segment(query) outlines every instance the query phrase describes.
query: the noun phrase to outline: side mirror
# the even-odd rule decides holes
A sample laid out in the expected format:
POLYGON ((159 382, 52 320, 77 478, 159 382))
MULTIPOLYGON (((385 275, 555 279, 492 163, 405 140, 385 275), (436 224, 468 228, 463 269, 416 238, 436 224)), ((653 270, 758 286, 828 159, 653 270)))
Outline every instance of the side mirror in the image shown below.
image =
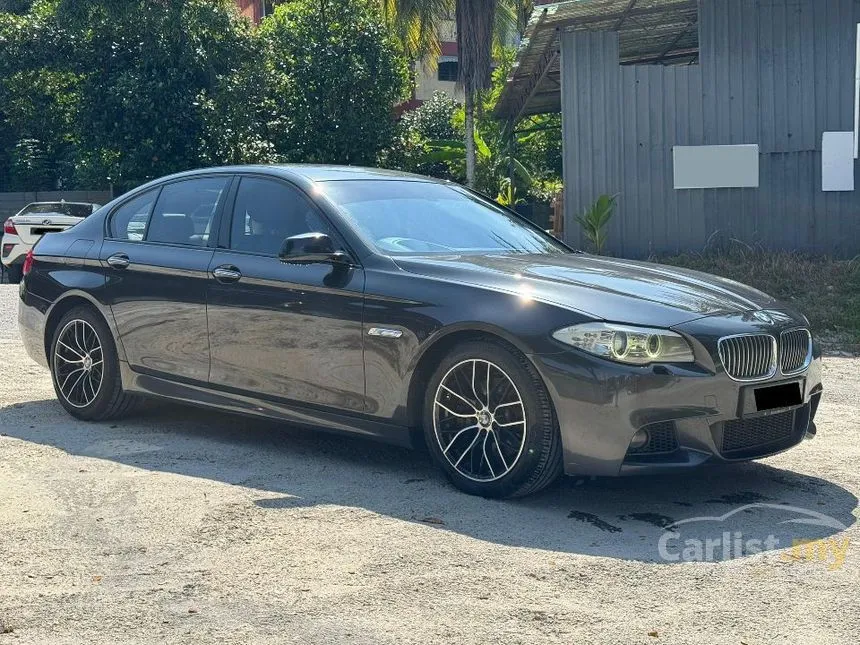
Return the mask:
POLYGON ((289 237, 284 240, 279 255, 282 262, 295 264, 328 263, 338 264, 347 262, 347 256, 342 252, 335 250, 334 244, 329 235, 317 232, 312 232, 289 237))

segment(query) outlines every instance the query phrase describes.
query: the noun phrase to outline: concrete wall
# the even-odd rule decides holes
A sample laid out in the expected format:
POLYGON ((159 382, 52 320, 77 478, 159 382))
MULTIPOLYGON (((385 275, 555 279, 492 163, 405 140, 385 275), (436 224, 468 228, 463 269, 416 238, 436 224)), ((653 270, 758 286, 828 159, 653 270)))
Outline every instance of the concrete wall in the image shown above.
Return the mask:
POLYGON ((3 221, 16 213, 29 203, 40 201, 58 201, 63 200, 71 202, 89 202, 103 205, 108 203, 111 199, 110 191, 40 191, 38 192, 0 192, 0 217, 3 221))
POLYGON ((458 101, 462 102, 466 99, 463 90, 457 87, 457 83, 450 81, 442 81, 438 80, 438 74, 436 69, 430 68, 426 62, 419 63, 416 67, 415 90, 414 96, 415 100, 424 101, 430 100, 436 91, 440 91, 444 92, 458 101))
MULTIPOLYGON (((619 207, 610 231, 610 252, 633 257, 702 249, 713 236, 738 239, 750 244, 852 257, 860 252, 860 194, 822 192, 821 145, 823 131, 853 131, 856 24, 860 21, 860 0, 701 0, 700 5, 700 65, 680 67, 646 66, 618 66, 618 34, 593 32, 562 33, 562 107, 564 116, 566 232, 571 242, 583 247, 575 217, 602 193, 619 194, 619 207), (672 149, 673 145, 759 144, 760 148, 760 188, 674 190, 672 149)), ((860 187, 860 170, 854 169, 860 187)))

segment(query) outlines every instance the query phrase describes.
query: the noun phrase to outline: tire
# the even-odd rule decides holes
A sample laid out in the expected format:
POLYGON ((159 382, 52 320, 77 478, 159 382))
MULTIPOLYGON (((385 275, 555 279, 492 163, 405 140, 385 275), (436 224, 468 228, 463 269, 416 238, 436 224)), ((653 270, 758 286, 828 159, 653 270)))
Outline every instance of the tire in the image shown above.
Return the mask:
POLYGON ((560 434, 554 411, 544 384, 533 366, 526 357, 500 342, 488 341, 468 342, 456 348, 445 357, 430 378, 424 405, 424 427, 426 442, 435 460, 455 486, 466 493, 491 498, 520 497, 534 493, 553 483, 562 473, 562 450, 560 434))
POLYGON ((17 284, 21 282, 23 278, 23 265, 19 264, 9 266, 5 267, 5 271, 8 278, 8 282, 11 284, 17 284))
POLYGON ((65 314, 57 326, 51 341, 49 357, 54 388, 60 402, 69 414, 81 420, 98 421, 118 418, 130 412, 137 402, 138 398, 123 391, 120 377, 118 357, 114 340, 106 323, 99 313, 88 306, 74 308, 65 314))

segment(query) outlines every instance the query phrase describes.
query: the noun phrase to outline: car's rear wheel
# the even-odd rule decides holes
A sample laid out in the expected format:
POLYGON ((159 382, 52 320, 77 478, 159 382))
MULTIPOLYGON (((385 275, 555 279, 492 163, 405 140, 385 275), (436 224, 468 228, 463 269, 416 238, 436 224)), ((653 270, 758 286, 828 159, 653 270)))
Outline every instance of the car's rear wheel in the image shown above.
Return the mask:
POLYGON ((16 284, 20 283, 23 278, 23 265, 18 264, 5 267, 5 271, 7 275, 10 284, 16 284))
POLYGON ((548 394, 539 376, 527 358, 514 350, 494 341, 479 341, 463 344, 444 358, 430 379, 424 408, 425 434, 431 453, 455 486, 468 493, 495 498, 516 497, 536 492, 553 482, 562 473, 562 454, 559 430, 548 394))
POLYGON ((89 307, 76 307, 64 315, 55 330, 50 347, 50 360, 53 383, 60 403, 74 417, 86 420, 103 420, 118 417, 128 412, 135 404, 136 398, 122 390, 117 352, 110 330, 101 316, 89 307))

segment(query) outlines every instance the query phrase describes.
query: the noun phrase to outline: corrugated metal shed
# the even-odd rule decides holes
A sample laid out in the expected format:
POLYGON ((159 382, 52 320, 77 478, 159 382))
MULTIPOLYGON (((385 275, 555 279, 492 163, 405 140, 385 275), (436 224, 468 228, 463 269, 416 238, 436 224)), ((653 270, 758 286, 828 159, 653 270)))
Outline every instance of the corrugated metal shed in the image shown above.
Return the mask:
MULTIPOLYGON (((854 82, 856 31, 860 16, 860 0, 702 0, 700 7, 700 64, 684 66, 637 65, 620 66, 619 33, 562 33, 561 105, 563 114, 566 227, 570 242, 584 247, 574 218, 602 194, 619 194, 618 210, 610 231, 610 251, 630 257, 703 249, 710 239, 735 239, 751 245, 854 257, 860 250, 860 193, 822 191, 822 133, 852 131, 854 126, 854 82), (759 188, 674 189, 673 146, 755 144, 759 146, 759 188)), ((855 183, 860 187, 860 166, 854 165, 855 183)))
POLYGON ((613 31, 620 34, 620 58, 623 63, 652 62, 668 63, 689 62, 698 56, 698 38, 696 26, 698 13, 696 0, 569 0, 536 8, 529 23, 518 54, 518 60, 496 107, 496 115, 501 118, 516 120, 526 115, 560 110, 559 93, 559 34, 563 31, 613 31))
POLYGON ((567 239, 576 246, 585 246, 574 218, 602 194, 619 194, 618 213, 609 225, 612 251, 628 255, 646 255, 651 252, 675 251, 692 246, 700 247, 706 235, 705 218, 690 215, 704 210, 705 191, 672 191, 672 146, 701 141, 703 134, 701 69, 697 66, 618 66, 619 49, 617 34, 568 32, 562 34, 563 62, 563 105, 565 205, 567 239))

